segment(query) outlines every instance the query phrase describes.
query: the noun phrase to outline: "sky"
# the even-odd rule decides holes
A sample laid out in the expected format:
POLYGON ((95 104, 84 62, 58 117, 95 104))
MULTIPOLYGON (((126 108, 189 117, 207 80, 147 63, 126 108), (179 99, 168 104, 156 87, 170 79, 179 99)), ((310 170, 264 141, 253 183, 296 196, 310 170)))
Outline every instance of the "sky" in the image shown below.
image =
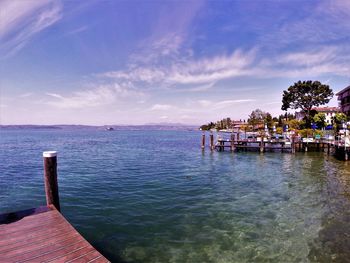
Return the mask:
MULTIPOLYGON (((282 92, 299 80, 318 80, 330 86, 335 93, 350 85, 350 0, 310 0, 184 1, 155 1, 149 0, 113 1, 0 0, 0 124, 79 124, 94 125, 168 123, 177 123, 198 125, 228 117, 232 119, 247 119, 250 112, 257 108, 275 115, 281 114, 282 92)), ((337 106, 336 95, 328 105, 337 106)))

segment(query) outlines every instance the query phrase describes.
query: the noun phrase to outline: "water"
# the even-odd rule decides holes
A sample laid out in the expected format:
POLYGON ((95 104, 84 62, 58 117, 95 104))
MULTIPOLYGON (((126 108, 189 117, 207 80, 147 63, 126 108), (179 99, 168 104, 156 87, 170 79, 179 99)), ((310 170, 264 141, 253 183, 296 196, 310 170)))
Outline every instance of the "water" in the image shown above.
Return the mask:
POLYGON ((81 234, 113 262, 350 262, 350 173, 349 164, 319 153, 295 154, 264 153, 220 153, 200 150, 201 133, 186 131, 83 131, 51 130, 33 131, 27 130, 7 131, 1 130, 0 135, 1 144, 0 157, 0 213, 29 208, 45 204, 41 151, 56 149, 59 153, 58 162, 59 184, 62 212, 81 234))

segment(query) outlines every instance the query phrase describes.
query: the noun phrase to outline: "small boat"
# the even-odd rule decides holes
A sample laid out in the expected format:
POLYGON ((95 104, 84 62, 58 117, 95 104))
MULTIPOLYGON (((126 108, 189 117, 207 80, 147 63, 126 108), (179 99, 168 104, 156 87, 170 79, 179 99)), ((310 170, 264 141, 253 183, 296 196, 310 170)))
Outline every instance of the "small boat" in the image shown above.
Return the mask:
POLYGON ((106 130, 109 131, 113 131, 115 129, 111 127, 107 127, 106 130))

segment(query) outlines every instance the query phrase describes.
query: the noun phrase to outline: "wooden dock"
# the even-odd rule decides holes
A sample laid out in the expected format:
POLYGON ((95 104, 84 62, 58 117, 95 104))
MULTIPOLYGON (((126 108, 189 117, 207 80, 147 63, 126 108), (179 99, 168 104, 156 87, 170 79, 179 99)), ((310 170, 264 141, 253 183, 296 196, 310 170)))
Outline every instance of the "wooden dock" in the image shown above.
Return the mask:
POLYGON ((82 237, 64 217, 60 212, 57 178, 57 165, 56 152, 44 152, 44 173, 46 196, 47 206, 10 213, 0 215, 0 263, 25 262, 70 262, 77 263, 81 262, 86 263, 91 262, 95 263, 110 262, 103 256, 82 237))
POLYGON ((58 262, 89 262, 100 263, 109 261, 104 257, 94 248, 77 232, 54 206, 43 207, 12 213, 0 215, 0 262, 58 262))
MULTIPOLYGON (((261 153, 266 151, 273 152, 287 152, 291 153, 300 152, 306 152, 310 151, 315 152, 327 152, 328 155, 332 153, 339 159, 350 160, 350 147, 346 145, 343 141, 330 140, 318 139, 309 141, 312 138, 301 139, 294 136, 285 139, 267 138, 262 137, 253 139, 239 139, 239 134, 231 134, 231 139, 225 139, 218 137, 215 144, 213 134, 210 134, 209 141, 209 147, 211 151, 216 150, 220 152, 227 149, 232 152, 245 151, 257 151, 261 153)), ((205 134, 202 134, 202 150, 205 150, 205 134)))

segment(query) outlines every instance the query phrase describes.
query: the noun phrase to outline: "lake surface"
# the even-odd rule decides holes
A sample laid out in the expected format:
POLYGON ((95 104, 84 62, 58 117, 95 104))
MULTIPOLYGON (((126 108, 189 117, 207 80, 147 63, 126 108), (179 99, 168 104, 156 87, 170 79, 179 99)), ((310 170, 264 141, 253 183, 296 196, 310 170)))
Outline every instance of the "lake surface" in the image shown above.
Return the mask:
POLYGON ((321 153, 298 153, 294 155, 287 153, 234 153, 202 152, 200 148, 201 133, 191 131, 140 131, 28 130, 0 130, 0 214, 45 204, 42 161, 42 152, 46 150, 58 150, 59 185, 62 213, 89 241, 113 262, 350 262, 350 163, 342 162, 321 153))

